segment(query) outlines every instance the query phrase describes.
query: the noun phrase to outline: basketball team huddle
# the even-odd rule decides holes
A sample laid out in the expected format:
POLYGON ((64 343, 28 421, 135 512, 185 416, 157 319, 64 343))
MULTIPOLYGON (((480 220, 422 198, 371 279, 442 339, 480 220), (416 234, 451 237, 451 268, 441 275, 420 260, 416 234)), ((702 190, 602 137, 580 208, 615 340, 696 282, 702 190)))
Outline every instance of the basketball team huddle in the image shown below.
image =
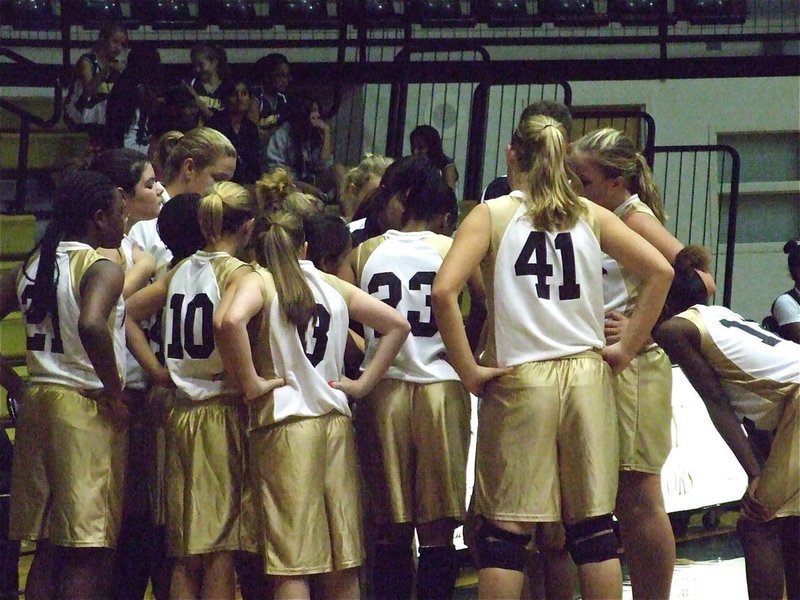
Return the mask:
POLYGON ((726 308, 706 305, 716 289, 708 251, 683 244, 665 228, 666 215, 649 167, 630 139, 614 129, 600 129, 570 143, 565 126, 547 105, 525 109, 507 148, 507 192, 476 205, 456 228, 459 207, 439 171, 424 157, 404 157, 389 165, 375 193, 383 232, 319 265, 306 217, 280 206, 264 211, 248 189, 229 181, 237 154, 222 134, 203 128, 189 132, 170 151, 163 170, 170 200, 130 227, 135 187, 159 188, 150 164, 117 149, 63 180, 44 238, 0 290, 0 317, 21 309, 26 330, 28 381, 1 362, 0 382, 19 403, 12 484, 10 537, 38 542, 26 592, 27 598, 116 596, 125 583, 113 556, 130 516, 146 504, 148 519, 164 533, 150 544, 165 548, 155 597, 234 598, 237 574, 244 597, 450 598, 459 568, 452 532, 466 520, 482 598, 521 598, 532 541, 545 561, 545 578, 565 561, 574 561, 583 598, 622 598, 617 521, 635 598, 669 598, 676 546, 661 492, 661 470, 670 452, 672 364, 679 364, 747 475, 738 528, 745 554, 749 594, 754 598, 800 598, 800 348, 726 308), (479 399, 473 498, 465 497, 472 394, 479 399), (119 172, 136 172, 134 186, 121 183, 119 172))

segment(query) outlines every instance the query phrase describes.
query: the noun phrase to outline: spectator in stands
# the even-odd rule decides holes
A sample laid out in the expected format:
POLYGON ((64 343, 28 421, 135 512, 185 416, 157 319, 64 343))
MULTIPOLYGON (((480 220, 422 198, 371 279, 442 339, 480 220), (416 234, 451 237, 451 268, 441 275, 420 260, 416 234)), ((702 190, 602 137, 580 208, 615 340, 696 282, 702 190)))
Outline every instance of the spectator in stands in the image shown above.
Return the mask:
POLYGON ((790 240, 784 245, 783 252, 788 255, 788 265, 789 273, 794 283, 794 287, 777 298, 773 303, 771 313, 777 324, 777 333, 783 337, 796 343, 800 343, 800 243, 795 240, 790 240))
MULTIPOLYGON (((539 114, 551 117, 563 125, 569 138, 572 127, 572 116, 568 107, 559 102, 544 100, 530 105, 522 112, 522 118, 539 114)), ((484 190, 481 198, 481 202, 509 194, 511 191, 507 175, 503 175, 493 180, 484 190)))
POLYGON ((164 92, 163 98, 158 104, 150 121, 150 131, 152 141, 149 156, 155 160, 154 154, 158 140, 166 133, 172 131, 186 133, 200 126, 201 120, 201 113, 191 91, 183 84, 168 87, 164 92))
POLYGON ((223 99, 223 110, 213 115, 208 122, 208 126, 224 134, 232 143, 236 149, 237 155, 236 169, 232 181, 241 184, 254 184, 261 174, 260 169, 261 160, 258 128, 247 116, 252 100, 249 86, 243 79, 229 78, 220 87, 220 95, 223 99))
POLYGON ((452 158, 444 154, 442 144, 442 140, 438 131, 433 127, 429 125, 422 125, 415 128, 410 135, 410 141, 413 155, 427 157, 435 167, 439 169, 443 179, 454 190, 459 177, 459 174, 452 158))
POLYGON ((127 67, 114 86, 108 99, 106 133, 110 147, 115 148, 124 147, 147 154, 150 143, 149 120, 156 110, 161 86, 159 79, 161 58, 156 48, 145 45, 137 45, 132 48, 128 56, 127 67))
POLYGON ((261 78, 262 85, 259 93, 255 94, 255 101, 252 105, 252 113, 253 119, 258 125, 261 131, 268 137, 279 124, 282 110, 287 105, 287 98, 286 94, 291 80, 289 61, 285 55, 278 53, 272 53, 263 57, 256 62, 255 69, 257 76, 261 78))
POLYGON ((351 226, 351 231, 363 227, 364 223, 362 218, 357 223, 352 222, 354 214, 367 196, 380 185, 381 178, 389 165, 393 162, 393 159, 381 155, 371 154, 366 154, 359 164, 346 172, 339 195, 338 201, 342 216, 351 226))
POLYGON ((268 144, 266 159, 266 170, 279 166, 287 168, 292 172, 300 188, 323 199, 327 199, 329 192, 333 196, 338 189, 341 178, 341 167, 333 164, 333 144, 329 125, 320 116, 319 103, 308 97, 298 97, 286 106, 285 121, 271 137, 268 144))
POLYGON ((222 109, 224 99, 221 93, 222 82, 227 78, 228 74, 227 56, 223 48, 216 44, 208 42, 199 42, 192 47, 190 55, 194 77, 186 84, 186 88, 191 92, 203 119, 207 122, 214 114, 222 109))
POLYGON ((115 81, 126 66, 117 59, 128 44, 127 30, 120 24, 108 24, 100 29, 98 39, 90 52, 81 55, 76 63, 64 107, 64 118, 68 123, 89 133, 90 139, 90 149, 96 152, 104 146, 104 130, 106 122, 107 101, 115 81))

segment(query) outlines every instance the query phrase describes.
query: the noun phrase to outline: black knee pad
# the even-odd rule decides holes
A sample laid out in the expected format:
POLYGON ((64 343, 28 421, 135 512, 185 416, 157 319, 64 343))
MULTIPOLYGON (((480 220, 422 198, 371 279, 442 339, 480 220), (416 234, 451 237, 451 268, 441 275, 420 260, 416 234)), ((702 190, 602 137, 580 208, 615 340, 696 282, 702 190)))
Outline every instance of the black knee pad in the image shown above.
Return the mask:
POLYGON ((614 531, 612 515, 610 514, 592 518, 573 524, 565 524, 567 546, 574 562, 578 565, 603 562, 617 557, 618 542, 614 531))
POLYGON ((518 534, 504 530, 484 520, 479 529, 477 535, 477 543, 479 558, 479 568, 498 568, 523 572, 526 561, 526 546, 531 540, 531 535, 518 534))

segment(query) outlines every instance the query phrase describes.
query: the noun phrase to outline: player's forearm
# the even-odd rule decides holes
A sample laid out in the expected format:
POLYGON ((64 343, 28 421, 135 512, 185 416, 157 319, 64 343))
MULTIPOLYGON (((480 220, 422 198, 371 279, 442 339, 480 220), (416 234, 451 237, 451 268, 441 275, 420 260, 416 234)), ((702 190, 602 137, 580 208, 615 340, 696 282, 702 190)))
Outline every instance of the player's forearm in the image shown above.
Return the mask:
POLYGON ((117 366, 112 337, 106 322, 101 322, 94 320, 80 320, 78 326, 80 340, 95 371, 105 390, 109 395, 119 397, 122 392, 122 380, 117 366))
POLYGON ((256 388, 259 377, 253 361, 249 338, 246 327, 246 322, 231 318, 223 317, 215 330, 215 339, 226 370, 229 374, 240 387, 247 397, 252 397, 252 391, 256 388))
POLYGON ((457 300, 457 294, 448 291, 433 289, 432 304, 438 327, 448 354, 448 360, 463 381, 466 374, 470 372, 477 364, 474 358, 466 332, 457 300))

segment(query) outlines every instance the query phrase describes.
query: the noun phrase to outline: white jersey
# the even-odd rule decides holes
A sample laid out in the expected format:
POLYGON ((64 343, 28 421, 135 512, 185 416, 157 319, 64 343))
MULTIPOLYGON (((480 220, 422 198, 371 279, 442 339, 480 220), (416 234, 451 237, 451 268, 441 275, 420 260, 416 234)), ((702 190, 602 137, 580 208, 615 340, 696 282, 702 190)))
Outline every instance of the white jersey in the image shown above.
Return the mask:
MULTIPOLYGON (((130 389, 143 390, 148 387, 148 378, 144 370, 139 363, 133 356, 130 351, 126 351, 126 388, 130 389)), ((134 246, 139 245, 126 234, 122 241, 119 249, 124 260, 123 270, 127 273, 134 266, 133 254, 134 246)))
MULTIPOLYGON (((40 256, 35 256, 21 274, 17 284, 18 300, 22 310, 27 339, 26 363, 30 379, 35 382, 60 384, 84 390, 96 390, 104 388, 90 361, 79 336, 78 325, 81 309, 80 285, 83 276, 94 263, 100 260, 107 260, 88 245, 73 241, 61 241, 56 250, 56 273, 58 278, 56 288, 57 312, 46 316, 41 322, 33 323, 25 316, 30 303, 40 256)), ((111 334, 118 373, 124 383, 126 349, 124 324, 124 302, 121 295, 109 316, 108 326, 111 334)))
POLYGON ((487 201, 491 220, 491 240, 489 250, 480 265, 487 288, 487 337, 482 362, 487 365, 512 366, 528 362, 560 358, 603 347, 602 256, 599 240, 599 228, 592 216, 588 200, 581 199, 588 211, 571 230, 556 232, 537 231, 527 216, 523 192, 514 191, 509 195, 487 201))
MULTIPOLYGON (((637 277, 625 271, 613 258, 604 254, 602 266, 603 270, 603 288, 604 308, 605 312, 617 311, 628 317, 632 313, 643 282, 637 277)), ((642 212, 656 219, 651 209, 639 199, 638 195, 634 194, 614 210, 615 215, 622 219, 633 213, 642 212)))
POLYGON ((300 265, 316 301, 315 314, 302 336, 297 327, 288 321, 280 305, 272 275, 262 267, 256 271, 263 277, 265 289, 265 302, 254 346, 253 360, 258 374, 265 378, 284 377, 286 384, 276 389, 267 401, 250 409, 249 428, 253 429, 270 425, 290 417, 316 417, 335 411, 350 416, 351 412, 344 392, 332 388, 328 382, 340 380, 344 367, 344 354, 348 333, 349 319, 347 289, 344 283, 335 277, 318 271, 310 261, 301 260, 300 265))
POLYGON ((163 330, 166 338, 164 350, 166 366, 178 390, 193 400, 205 400, 224 394, 238 394, 238 388, 226 373, 214 340, 213 329, 213 317, 233 271, 248 265, 224 252, 210 252, 201 250, 179 264, 170 281, 165 310, 163 330))
POLYGON ((128 233, 128 237, 142 248, 146 252, 154 256, 156 263, 156 272, 155 279, 159 279, 166 272, 173 257, 172 253, 166 246, 159 236, 157 226, 157 219, 152 219, 137 222, 133 225, 128 233))
POLYGON ((731 399, 732 406, 739 417, 748 417, 759 429, 771 430, 777 428, 786 400, 800 396, 800 346, 764 330, 755 322, 749 321, 725 307, 697 305, 677 315, 694 323, 700 333, 701 339, 701 352, 711 365, 731 399))
POLYGON ((800 298, 800 289, 796 287, 792 290, 781 295, 774 301, 771 312, 779 326, 783 326, 800 322, 800 301, 797 300, 800 298), (793 290, 795 295, 791 294, 793 290))
MULTIPOLYGON (((356 257, 356 278, 360 288, 398 310, 411 323, 411 332, 384 377, 419 383, 458 380, 458 376, 453 368, 445 359, 446 351, 434 317, 431 305, 431 294, 433 281, 452 243, 451 238, 427 231, 419 232, 402 232, 392 230, 366 241, 358 247, 356 257)), ((374 356, 380 339, 374 330, 365 326, 366 353, 362 369, 366 368, 374 356)))

